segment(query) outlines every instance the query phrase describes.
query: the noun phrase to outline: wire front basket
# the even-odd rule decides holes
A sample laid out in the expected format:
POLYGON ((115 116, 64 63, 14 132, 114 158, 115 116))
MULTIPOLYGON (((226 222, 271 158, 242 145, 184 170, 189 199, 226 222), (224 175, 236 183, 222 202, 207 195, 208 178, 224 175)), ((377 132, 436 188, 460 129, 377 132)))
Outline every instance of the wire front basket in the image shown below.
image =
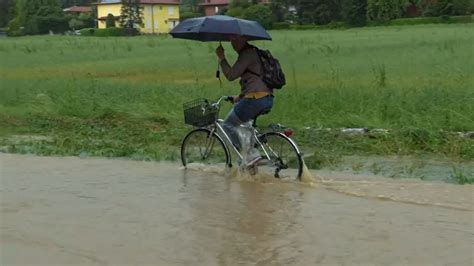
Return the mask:
POLYGON ((183 104, 185 124, 191 125, 197 127, 204 127, 214 123, 218 117, 219 109, 214 107, 206 99, 197 99, 183 104))

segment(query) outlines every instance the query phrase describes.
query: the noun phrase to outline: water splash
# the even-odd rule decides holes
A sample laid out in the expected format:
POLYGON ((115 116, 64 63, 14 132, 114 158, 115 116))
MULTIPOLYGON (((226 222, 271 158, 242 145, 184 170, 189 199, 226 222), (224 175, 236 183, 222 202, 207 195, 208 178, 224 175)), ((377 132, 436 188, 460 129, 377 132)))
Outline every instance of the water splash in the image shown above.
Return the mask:
POLYGON ((253 173, 249 172, 248 169, 239 167, 234 167, 230 172, 230 177, 233 178, 238 181, 248 181, 266 183, 271 183, 276 181, 278 179, 276 179, 271 175, 263 172, 259 172, 253 173))

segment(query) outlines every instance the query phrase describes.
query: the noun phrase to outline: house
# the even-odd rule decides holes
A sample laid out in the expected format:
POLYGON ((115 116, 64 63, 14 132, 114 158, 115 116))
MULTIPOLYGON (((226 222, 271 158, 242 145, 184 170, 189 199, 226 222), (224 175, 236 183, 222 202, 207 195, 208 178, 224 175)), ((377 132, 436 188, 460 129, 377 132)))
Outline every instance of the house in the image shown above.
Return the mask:
POLYGON ((72 14, 76 14, 78 15, 82 13, 90 13, 92 12, 92 8, 89 6, 74 6, 67 8, 63 9, 63 12, 72 14))
POLYGON ((199 3, 199 6, 204 8, 204 12, 206 16, 210 16, 218 14, 220 14, 225 11, 228 7, 230 3, 230 0, 204 0, 203 2, 199 3))
MULTIPOLYGON (((143 12, 143 24, 140 28, 140 32, 145 33, 167 33, 179 23, 179 10, 180 0, 140 0, 140 4, 143 12)), ((121 0, 100 0, 97 4, 96 2, 97 8, 98 28, 102 29, 106 27, 106 19, 108 14, 112 14, 117 20, 120 16, 122 4, 121 5, 121 0)))
MULTIPOLYGON (((204 8, 204 12, 206 16, 210 16, 214 15, 221 14, 226 11, 228 7, 232 0, 202 0, 202 2, 198 4, 200 7, 204 8)), ((259 0, 258 3, 261 4, 270 4, 272 0, 259 0)))

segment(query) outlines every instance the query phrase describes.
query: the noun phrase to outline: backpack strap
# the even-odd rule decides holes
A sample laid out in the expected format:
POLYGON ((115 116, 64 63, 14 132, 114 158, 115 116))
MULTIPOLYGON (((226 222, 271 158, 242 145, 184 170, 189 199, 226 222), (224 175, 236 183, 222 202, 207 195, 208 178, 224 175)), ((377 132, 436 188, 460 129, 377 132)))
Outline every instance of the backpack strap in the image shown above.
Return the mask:
MULTIPOLYGON (((262 67, 263 67, 260 57, 259 53, 258 52, 259 48, 258 48, 255 46, 250 44, 244 49, 248 49, 252 48, 255 49, 256 52, 260 62, 261 66, 262 67)), ((247 68, 244 72, 245 73, 250 73, 259 77, 263 76, 262 75, 250 70, 250 69, 247 68)))

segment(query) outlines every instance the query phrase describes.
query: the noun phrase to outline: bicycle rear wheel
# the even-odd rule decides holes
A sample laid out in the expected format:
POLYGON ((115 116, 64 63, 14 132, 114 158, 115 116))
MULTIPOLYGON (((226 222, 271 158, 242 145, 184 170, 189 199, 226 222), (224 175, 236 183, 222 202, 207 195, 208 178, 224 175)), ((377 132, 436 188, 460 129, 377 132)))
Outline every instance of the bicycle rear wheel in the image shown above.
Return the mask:
POLYGON ((194 165, 198 167, 205 167, 210 166, 224 169, 231 166, 231 161, 230 154, 227 147, 222 140, 216 133, 204 128, 192 130, 184 139, 181 148, 181 157, 183 166, 188 167, 194 165))
MULTIPOLYGON (((269 156, 270 158, 270 162, 263 166, 259 166, 259 172, 264 171, 274 175, 274 177, 290 180, 300 180, 303 169, 303 163, 302 158, 294 142, 283 134, 275 132, 270 132, 264 134, 259 138, 263 147, 269 156)), ((264 152, 261 150, 262 156, 264 156, 264 152)))

